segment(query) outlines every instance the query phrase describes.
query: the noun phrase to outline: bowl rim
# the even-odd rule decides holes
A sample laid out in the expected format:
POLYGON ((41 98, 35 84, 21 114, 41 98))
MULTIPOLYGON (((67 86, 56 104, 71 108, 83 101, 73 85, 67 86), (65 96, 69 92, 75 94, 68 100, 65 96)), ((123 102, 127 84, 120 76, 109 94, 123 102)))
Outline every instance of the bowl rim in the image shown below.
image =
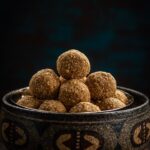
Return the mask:
MULTIPOLYGON (((114 111, 121 110, 125 109, 129 107, 134 103, 134 99, 132 95, 120 89, 117 89, 123 92, 127 97, 130 97, 130 100, 128 104, 125 104, 127 105, 121 108, 116 108, 108 110, 102 110, 102 112, 114 111)), ((34 109, 36 108, 31 108, 19 105, 16 104, 16 101, 15 103, 12 99, 11 101, 15 106, 19 106, 19 107, 31 110, 39 111, 42 112, 40 111, 44 112, 42 111, 46 112, 44 110, 34 109)), ((29 89, 29 87, 24 87, 26 88, 19 89, 18 92, 20 90, 21 93, 25 91, 23 90, 29 89)), ((94 113, 92 112, 79 112, 82 113, 94 113)), ((48 112, 46 113, 54 113, 52 112, 46 111, 48 112)), ((64 113, 68 113, 70 112, 66 112, 64 113)))
POLYGON ((52 112, 44 111, 36 109, 30 109, 22 107, 15 105, 12 104, 8 102, 8 98, 9 100, 10 96, 15 95, 21 93, 21 91, 27 87, 15 90, 12 91, 4 95, 2 99, 2 106, 0 107, 4 108, 7 107, 5 108, 11 109, 11 113, 14 110, 20 113, 27 114, 25 115, 29 114, 32 116, 37 117, 38 115, 42 116, 41 115, 49 118, 50 116, 54 118, 55 121, 57 119, 57 117, 61 120, 63 120, 64 117, 68 117, 73 119, 75 119, 71 117, 75 117, 77 119, 90 116, 91 118, 92 116, 104 118, 109 117, 107 118, 114 116, 118 118, 120 118, 125 115, 126 117, 129 116, 136 114, 138 114, 138 112, 141 112, 141 108, 143 110, 147 110, 149 106, 149 98, 144 94, 138 91, 128 88, 120 86, 117 86, 117 89, 123 90, 126 92, 127 92, 132 95, 131 93, 133 93, 141 97, 146 101, 142 103, 142 104, 133 108, 121 109, 113 111, 108 111, 94 112, 90 112, 72 113, 62 113, 52 112), (56 116, 56 119, 55 118, 56 116))

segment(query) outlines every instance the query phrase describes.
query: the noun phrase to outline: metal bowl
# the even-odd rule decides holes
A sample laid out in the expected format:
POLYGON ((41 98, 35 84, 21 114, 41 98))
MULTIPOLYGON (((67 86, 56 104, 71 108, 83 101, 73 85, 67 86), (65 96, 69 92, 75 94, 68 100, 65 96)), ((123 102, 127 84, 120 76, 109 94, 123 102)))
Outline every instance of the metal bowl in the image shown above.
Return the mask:
POLYGON ((31 109, 25 108, 18 106, 14 103, 22 94, 22 89, 10 92, 3 97, 0 118, 0 126, 1 130, 0 134, 0 138, 3 144, 7 149, 24 150, 40 150, 82 150, 86 149, 95 150, 141 150, 147 148, 150 141, 150 114, 149 99, 143 94, 137 91, 122 87, 118 88, 128 93, 133 96, 134 100, 132 104, 125 108, 113 111, 105 111, 94 113, 52 113, 44 111, 40 111, 35 109, 31 109))

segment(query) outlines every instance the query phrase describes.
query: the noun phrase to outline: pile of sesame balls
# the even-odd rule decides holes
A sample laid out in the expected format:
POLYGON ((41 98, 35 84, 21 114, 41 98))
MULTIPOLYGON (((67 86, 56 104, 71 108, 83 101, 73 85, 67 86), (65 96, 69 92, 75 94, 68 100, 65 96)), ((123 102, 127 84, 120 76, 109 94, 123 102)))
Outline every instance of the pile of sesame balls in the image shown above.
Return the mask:
POLYGON ((20 106, 25 107, 33 109, 38 109, 44 111, 63 113, 68 112, 72 113, 87 112, 98 112, 106 110, 110 110, 125 107, 128 103, 128 99, 124 92, 118 89, 117 88, 117 84, 115 78, 109 73, 101 71, 94 72, 89 75, 91 68, 90 63, 86 55, 79 51, 74 49, 71 49, 61 54, 58 58, 56 62, 57 69, 59 76, 53 70, 49 68, 41 70, 34 74, 30 80, 29 84, 29 88, 24 91, 21 98, 15 103, 20 106))

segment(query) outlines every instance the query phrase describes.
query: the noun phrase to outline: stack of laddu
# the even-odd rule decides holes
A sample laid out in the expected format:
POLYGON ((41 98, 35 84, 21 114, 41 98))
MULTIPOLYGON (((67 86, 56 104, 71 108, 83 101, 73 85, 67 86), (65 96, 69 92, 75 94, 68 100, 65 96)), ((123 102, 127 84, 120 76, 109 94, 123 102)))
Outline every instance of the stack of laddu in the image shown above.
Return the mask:
POLYGON ((62 113, 67 112, 73 113, 86 112, 99 112, 104 110, 108 110, 125 107, 128 102, 128 98, 126 96, 123 91, 117 89, 117 84, 115 78, 109 73, 101 71, 94 72, 89 75, 91 67, 90 63, 87 57, 81 52, 75 49, 71 49, 61 54, 58 58, 56 63, 57 69, 59 76, 53 70, 49 68, 45 69, 39 71, 33 75, 29 83, 29 88, 24 92, 22 96, 17 102, 18 105, 25 107, 37 109, 45 111, 62 113))

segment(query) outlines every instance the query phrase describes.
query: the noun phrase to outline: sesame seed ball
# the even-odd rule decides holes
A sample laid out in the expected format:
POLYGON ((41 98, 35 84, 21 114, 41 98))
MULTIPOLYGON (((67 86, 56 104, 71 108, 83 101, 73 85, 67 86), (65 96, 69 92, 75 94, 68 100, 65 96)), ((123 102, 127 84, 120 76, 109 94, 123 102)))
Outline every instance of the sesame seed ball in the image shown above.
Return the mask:
POLYGON ((73 80, 69 80, 64 83, 60 86, 59 97, 58 99, 65 105, 67 109, 69 109, 77 104, 77 103, 82 102, 89 102, 90 100, 90 93, 88 87, 82 82, 76 79, 71 79, 73 80))
MULTIPOLYGON (((69 81, 65 79, 61 76, 59 77, 61 84, 62 84, 66 82, 67 81, 69 81)), ((86 82, 86 77, 82 77, 84 78, 78 79, 78 80, 84 83, 86 82)))
POLYGON ((27 88, 23 89, 22 94, 22 96, 27 95, 32 95, 30 90, 27 86, 27 88))
POLYGON ((128 99, 124 92, 120 90, 117 89, 115 93, 115 96, 113 97, 117 98, 125 104, 128 104, 128 99))
POLYGON ((103 100, 99 101, 98 100, 95 104, 99 106, 101 110, 109 110, 113 109, 122 108, 126 106, 124 103, 119 100, 120 99, 109 97, 111 98, 107 98, 103 100))
POLYGON ((57 70, 58 72, 63 78, 68 79, 79 79, 84 77, 88 75, 90 71, 90 63, 87 57, 81 52, 77 50, 73 49, 72 49, 70 50, 69 50, 61 54, 58 58, 56 63, 57 67, 57 70))
POLYGON ((52 69, 43 69, 39 71, 33 75, 29 83, 30 90, 33 96, 34 96, 40 99, 51 99, 56 97, 58 93, 60 85, 59 77, 56 74, 52 69))
POLYGON ((87 77, 86 83, 89 89, 91 94, 91 98, 94 100, 99 100, 104 99, 109 97, 113 97, 115 95, 116 87, 116 81, 114 77, 109 73, 100 71, 92 73, 87 77))
POLYGON ((17 105, 30 108, 35 108, 35 109, 39 107, 41 105, 42 101, 39 100, 33 97, 33 96, 26 95, 22 97, 21 96, 21 100, 20 98, 16 103, 17 105))
POLYGON ((99 107, 98 106, 93 104, 89 102, 81 102, 79 103, 73 107, 71 108, 69 112, 72 113, 72 112, 76 113, 83 112, 97 112, 101 111, 99 107))
POLYGON ((42 110, 53 112, 66 112, 66 108, 65 107, 60 101, 56 100, 46 100, 40 105, 39 109, 42 110))

